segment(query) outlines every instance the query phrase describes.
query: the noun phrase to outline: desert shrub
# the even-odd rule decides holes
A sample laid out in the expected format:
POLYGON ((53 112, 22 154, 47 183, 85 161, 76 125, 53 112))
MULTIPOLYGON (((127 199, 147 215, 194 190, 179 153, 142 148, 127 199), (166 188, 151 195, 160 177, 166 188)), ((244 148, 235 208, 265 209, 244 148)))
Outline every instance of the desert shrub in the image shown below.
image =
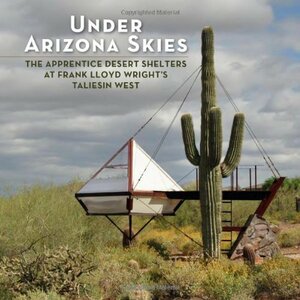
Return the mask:
POLYGON ((269 190, 271 186, 275 179, 275 177, 270 177, 266 179, 263 184, 262 187, 263 190, 269 190))
POLYGON ((44 293, 46 292, 38 291, 32 291, 34 292, 30 292, 26 295, 20 295, 14 298, 16 300, 65 300, 66 298, 54 292, 44 293))
POLYGON ((98 258, 99 268, 93 274, 89 281, 94 291, 88 294, 97 299, 103 298, 108 299, 127 299, 135 293, 135 291, 143 291, 150 287, 149 293, 153 284, 151 277, 155 269, 164 261, 154 251, 150 251, 146 246, 134 246, 124 250, 121 248, 114 248, 100 249, 95 254, 98 258), (138 264, 132 267, 132 261, 138 264))
POLYGON ((288 247, 299 246, 300 244, 300 232, 298 228, 291 228, 286 231, 282 233, 279 234, 279 237, 278 242, 281 247, 288 247))
POLYGON ((184 202, 176 213, 176 216, 171 221, 177 225, 182 227, 185 226, 193 226, 196 228, 201 228, 201 220, 200 205, 199 201, 194 200, 196 201, 186 201, 184 202))
POLYGON ((256 277, 257 293, 266 292, 270 295, 277 297, 281 299, 297 299, 297 297, 300 297, 300 262, 283 257, 279 257, 268 261, 258 268, 258 273, 256 277))
POLYGON ((255 290, 253 279, 249 267, 243 264, 224 260, 219 261, 213 261, 207 264, 205 262, 201 261, 190 263, 179 262, 171 267, 165 266, 163 271, 165 282, 174 288, 169 290, 168 297, 181 297, 183 298, 198 297, 202 299, 224 300, 243 299, 251 299, 255 290))
POLYGON ((117 260, 108 260, 106 259, 101 262, 101 268, 95 273, 95 277, 97 278, 99 286, 100 286, 101 294, 105 299, 117 299, 122 296, 124 297, 134 290, 139 286, 144 286, 147 282, 146 276, 142 276, 142 274, 140 271, 130 267, 127 262, 126 264, 117 260))
POLYGON ((181 249, 184 255, 187 255, 200 254, 200 253, 202 249, 202 247, 200 250, 200 246, 195 243, 191 241, 186 242, 184 245, 183 245, 181 249))
MULTIPOLYGON (((295 197, 299 194, 300 188, 300 177, 296 177, 294 178, 286 178, 282 186, 277 193, 275 198, 268 209, 267 214, 267 218, 271 220, 279 221, 300 222, 300 214, 295 211, 295 197)), ((265 182, 263 187, 268 190, 273 181, 273 178, 268 178, 265 182)))
POLYGON ((300 222, 300 213, 295 211, 295 198, 296 194, 294 191, 288 190, 287 190, 283 188, 279 190, 275 198, 268 209, 267 213, 266 214, 266 218, 272 221, 286 222, 295 223, 300 222))
MULTIPOLYGON (((295 177, 293 178, 285 178, 283 185, 283 188, 286 190, 293 190, 295 191, 300 190, 300 177, 295 177)), ((271 178, 266 179, 264 183, 263 184, 263 189, 268 190, 272 184, 275 178, 273 177, 269 177, 271 178)))
POLYGON ((206 275, 202 283, 202 287, 204 291, 205 296, 209 299, 227 300, 236 299, 246 299, 251 297, 254 292, 254 284, 251 275, 250 269, 246 265, 238 263, 225 260, 219 261, 213 261, 207 265, 206 275))
POLYGON ((142 288, 132 289, 128 294, 128 300, 150 300, 152 299, 152 295, 149 291, 145 290, 142 288))
POLYGON ((170 252, 167 247, 164 243, 159 241, 156 239, 149 239, 147 242, 147 244, 150 249, 154 249, 159 255, 165 259, 168 259, 171 253, 170 252))
MULTIPOLYGON (((154 229, 150 232, 145 232, 147 233, 141 235, 140 243, 149 246, 154 249, 159 250, 158 248, 162 247, 167 255, 166 257, 172 254, 177 254, 178 252, 182 252, 190 250, 195 249, 196 253, 201 251, 201 247, 189 239, 182 233, 169 225, 169 228, 164 230, 160 229, 154 229)), ((193 239, 199 244, 202 244, 201 237, 200 228, 196 228, 193 226, 180 227, 183 232, 193 239)), ((165 253, 161 253, 163 257, 165 253)))
POLYGON ((120 245, 120 236, 117 230, 112 227, 105 218, 95 217, 87 217, 83 210, 73 195, 78 190, 82 183, 78 181, 73 181, 68 184, 60 186, 48 185, 36 185, 22 189, 10 196, 0 198, 0 213, 1 217, 0 224, 1 241, 0 246, 0 256, 7 256, 16 255, 34 243, 34 249, 37 251, 43 251, 44 246, 50 249, 56 249, 61 245, 67 245, 73 249, 81 249, 90 253, 101 246, 113 246, 120 245))
POLYGON ((297 177, 293 178, 286 178, 284 183, 284 187, 288 189, 289 190, 300 190, 300 177, 297 177))
POLYGON ((138 258, 138 253, 141 249, 133 249, 123 254, 127 257, 126 261, 120 251, 120 250, 104 255, 95 276, 93 276, 101 287, 101 297, 115 299, 133 297, 137 292, 140 296, 144 293, 149 297, 149 293, 143 292, 148 290, 156 299, 172 299, 176 297, 186 298, 195 297, 206 299, 222 300, 253 299, 255 294, 259 294, 265 292, 272 296, 282 299, 294 299, 298 296, 299 290, 299 262, 283 259, 278 259, 267 261, 261 266, 255 267, 254 269, 242 263, 234 262, 228 260, 214 261, 207 264, 201 261, 195 262, 177 262, 175 263, 157 258, 151 252, 151 258, 147 263, 147 270, 137 270, 128 266, 128 258, 138 258))
POLYGON ((0 300, 9 300, 13 299, 13 295, 11 291, 7 288, 5 284, 1 283, 0 284, 0 300))
POLYGON ((108 261, 101 264, 101 269, 95 275, 98 279, 102 294, 105 298, 114 299, 126 292, 126 288, 131 282, 132 278, 137 276, 137 272, 129 268, 124 267, 120 262, 116 261, 108 261))
POLYGON ((65 247, 61 247, 56 250, 51 250, 46 249, 41 253, 33 255, 18 255, 20 256, 9 258, 3 257, 0 266, 0 277, 5 283, 6 288, 16 294, 22 294, 27 295, 28 292, 39 290, 45 292, 54 291, 61 295, 78 295, 85 290, 85 286, 79 281, 79 277, 90 272, 95 268, 87 258, 78 251, 71 250, 65 247))
POLYGON ((131 260, 136 260, 138 264, 141 269, 143 269, 150 268, 154 266, 154 264, 158 264, 162 262, 162 260, 157 254, 155 250, 152 250, 147 247, 143 245, 139 246, 130 247, 124 251, 120 249, 120 261, 124 263, 125 266, 131 260))
POLYGON ((232 218, 233 220, 233 224, 236 226, 243 226, 249 217, 249 215, 253 214, 256 209, 258 205, 258 202, 254 201, 234 201, 233 204, 233 214, 232 218))
POLYGON ((166 293, 170 297, 179 297, 186 298, 191 297, 198 296, 202 294, 202 282, 205 276, 204 265, 198 262, 193 263, 178 263, 172 266, 173 267, 168 267, 163 270, 165 281, 166 287, 165 291, 160 291, 166 293))

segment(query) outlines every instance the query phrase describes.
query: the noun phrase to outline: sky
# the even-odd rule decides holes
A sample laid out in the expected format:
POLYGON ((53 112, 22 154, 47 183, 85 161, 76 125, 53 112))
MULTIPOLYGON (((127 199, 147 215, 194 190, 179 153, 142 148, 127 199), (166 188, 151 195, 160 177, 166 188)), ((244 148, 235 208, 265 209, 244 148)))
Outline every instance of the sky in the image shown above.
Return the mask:
MULTIPOLYGON (((246 120, 280 172, 282 176, 299 176, 300 162, 299 148, 300 144, 299 130, 300 126, 300 40, 299 36, 300 20, 300 5, 298 1, 237 0, 135 1, 92 0, 83 2, 78 0, 48 1, 2 0, 0 4, 0 145, 0 192, 34 184, 65 183, 75 178, 87 179, 142 125, 195 69, 201 62, 201 29, 208 25, 213 26, 215 37, 215 66, 217 74, 240 110, 245 113, 246 120), (136 90, 74 90, 69 80, 43 79, 44 69, 26 69, 25 60, 32 54, 24 53, 25 46, 31 34, 38 38, 79 38, 70 29, 70 15, 84 15, 89 19, 114 19, 129 18, 122 11, 157 10, 179 10, 179 14, 166 16, 155 15, 136 17, 143 21, 142 38, 185 38, 188 42, 188 50, 183 59, 187 61, 186 68, 165 68, 168 72, 168 79, 141 80, 140 88, 136 90)), ((193 115, 197 142, 199 145, 200 123, 200 105, 201 83, 198 79, 164 143, 155 159, 174 179, 179 180, 193 168, 185 157, 180 125, 180 114, 187 112, 193 115)), ((154 152, 163 134, 170 123, 190 85, 190 80, 172 100, 148 125, 135 139, 150 155, 154 152)), ((258 181, 262 181, 272 175, 250 136, 245 133, 241 165, 259 165, 258 181)), ((234 111, 221 88, 217 86, 218 103, 222 110, 223 122, 223 156, 226 152, 234 111)), ((117 40, 120 45, 124 45, 127 35, 114 33, 108 36, 117 40)), ((80 37, 97 38, 102 33, 84 34, 80 37)), ((247 166, 240 176, 248 177, 247 166)), ((102 57, 97 56, 98 60, 108 58, 109 54, 102 57)), ((193 180, 192 174, 183 181, 193 180)), ((133 53, 131 59, 137 58, 133 53)))

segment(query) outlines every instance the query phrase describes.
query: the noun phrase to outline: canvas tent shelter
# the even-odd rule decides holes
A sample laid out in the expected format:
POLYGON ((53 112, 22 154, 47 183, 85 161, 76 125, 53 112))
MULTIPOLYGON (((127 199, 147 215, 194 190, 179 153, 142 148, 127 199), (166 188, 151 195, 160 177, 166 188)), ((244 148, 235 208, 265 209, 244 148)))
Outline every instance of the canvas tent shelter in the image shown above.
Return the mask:
POLYGON ((137 144, 135 140, 131 139, 106 163, 91 178, 75 195, 77 199, 85 210, 88 215, 147 215, 151 216, 160 215, 174 215, 176 211, 183 202, 181 199, 169 199, 166 193, 173 191, 183 191, 183 189, 137 144))

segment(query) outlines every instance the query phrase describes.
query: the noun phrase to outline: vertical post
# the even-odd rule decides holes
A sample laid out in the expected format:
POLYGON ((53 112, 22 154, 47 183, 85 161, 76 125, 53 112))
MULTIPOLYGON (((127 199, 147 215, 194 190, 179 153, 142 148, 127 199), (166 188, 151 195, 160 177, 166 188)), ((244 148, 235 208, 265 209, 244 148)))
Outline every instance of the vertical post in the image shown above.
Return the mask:
POLYGON ((231 177, 231 189, 233 192, 234 188, 234 172, 232 172, 231 177))
POLYGON ((129 215, 129 239, 131 243, 132 240, 132 215, 129 215))
POLYGON ((196 171, 196 190, 199 191, 199 169, 197 166, 196 171))
POLYGON ((236 169, 236 190, 238 190, 238 175, 239 171, 238 170, 238 166, 236 169))
POLYGON ((300 212, 300 197, 296 196, 295 201, 296 199, 296 212, 300 212))
POLYGON ((250 166, 249 171, 249 188, 251 192, 252 189, 252 169, 250 166))
POLYGON ((255 165, 255 189, 257 189, 257 165, 255 165))
POLYGON ((127 208, 129 215, 130 213, 130 212, 133 208, 133 200, 131 196, 127 198, 126 205, 126 210, 127 208))

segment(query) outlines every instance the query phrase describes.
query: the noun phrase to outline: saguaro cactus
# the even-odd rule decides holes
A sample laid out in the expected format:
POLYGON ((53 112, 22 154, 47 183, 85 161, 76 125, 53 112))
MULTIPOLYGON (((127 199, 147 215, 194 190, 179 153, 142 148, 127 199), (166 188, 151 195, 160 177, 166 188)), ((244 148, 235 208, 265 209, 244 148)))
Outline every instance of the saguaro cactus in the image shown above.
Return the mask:
POLYGON ((202 32, 202 87, 201 100, 202 104, 201 113, 201 130, 200 155, 196 146, 192 118, 190 114, 183 115, 181 119, 182 132, 186 155, 189 161, 194 165, 199 166, 200 172, 199 180, 202 223, 202 230, 204 253, 206 258, 220 258, 220 235, 222 230, 221 217, 222 191, 222 177, 226 177, 230 175, 238 164, 240 160, 242 145, 244 126, 244 115, 238 112, 234 117, 228 150, 223 162, 221 164, 222 148, 222 136, 221 109, 217 107, 215 87, 214 54, 214 43, 213 30, 209 27, 205 27, 202 32))

